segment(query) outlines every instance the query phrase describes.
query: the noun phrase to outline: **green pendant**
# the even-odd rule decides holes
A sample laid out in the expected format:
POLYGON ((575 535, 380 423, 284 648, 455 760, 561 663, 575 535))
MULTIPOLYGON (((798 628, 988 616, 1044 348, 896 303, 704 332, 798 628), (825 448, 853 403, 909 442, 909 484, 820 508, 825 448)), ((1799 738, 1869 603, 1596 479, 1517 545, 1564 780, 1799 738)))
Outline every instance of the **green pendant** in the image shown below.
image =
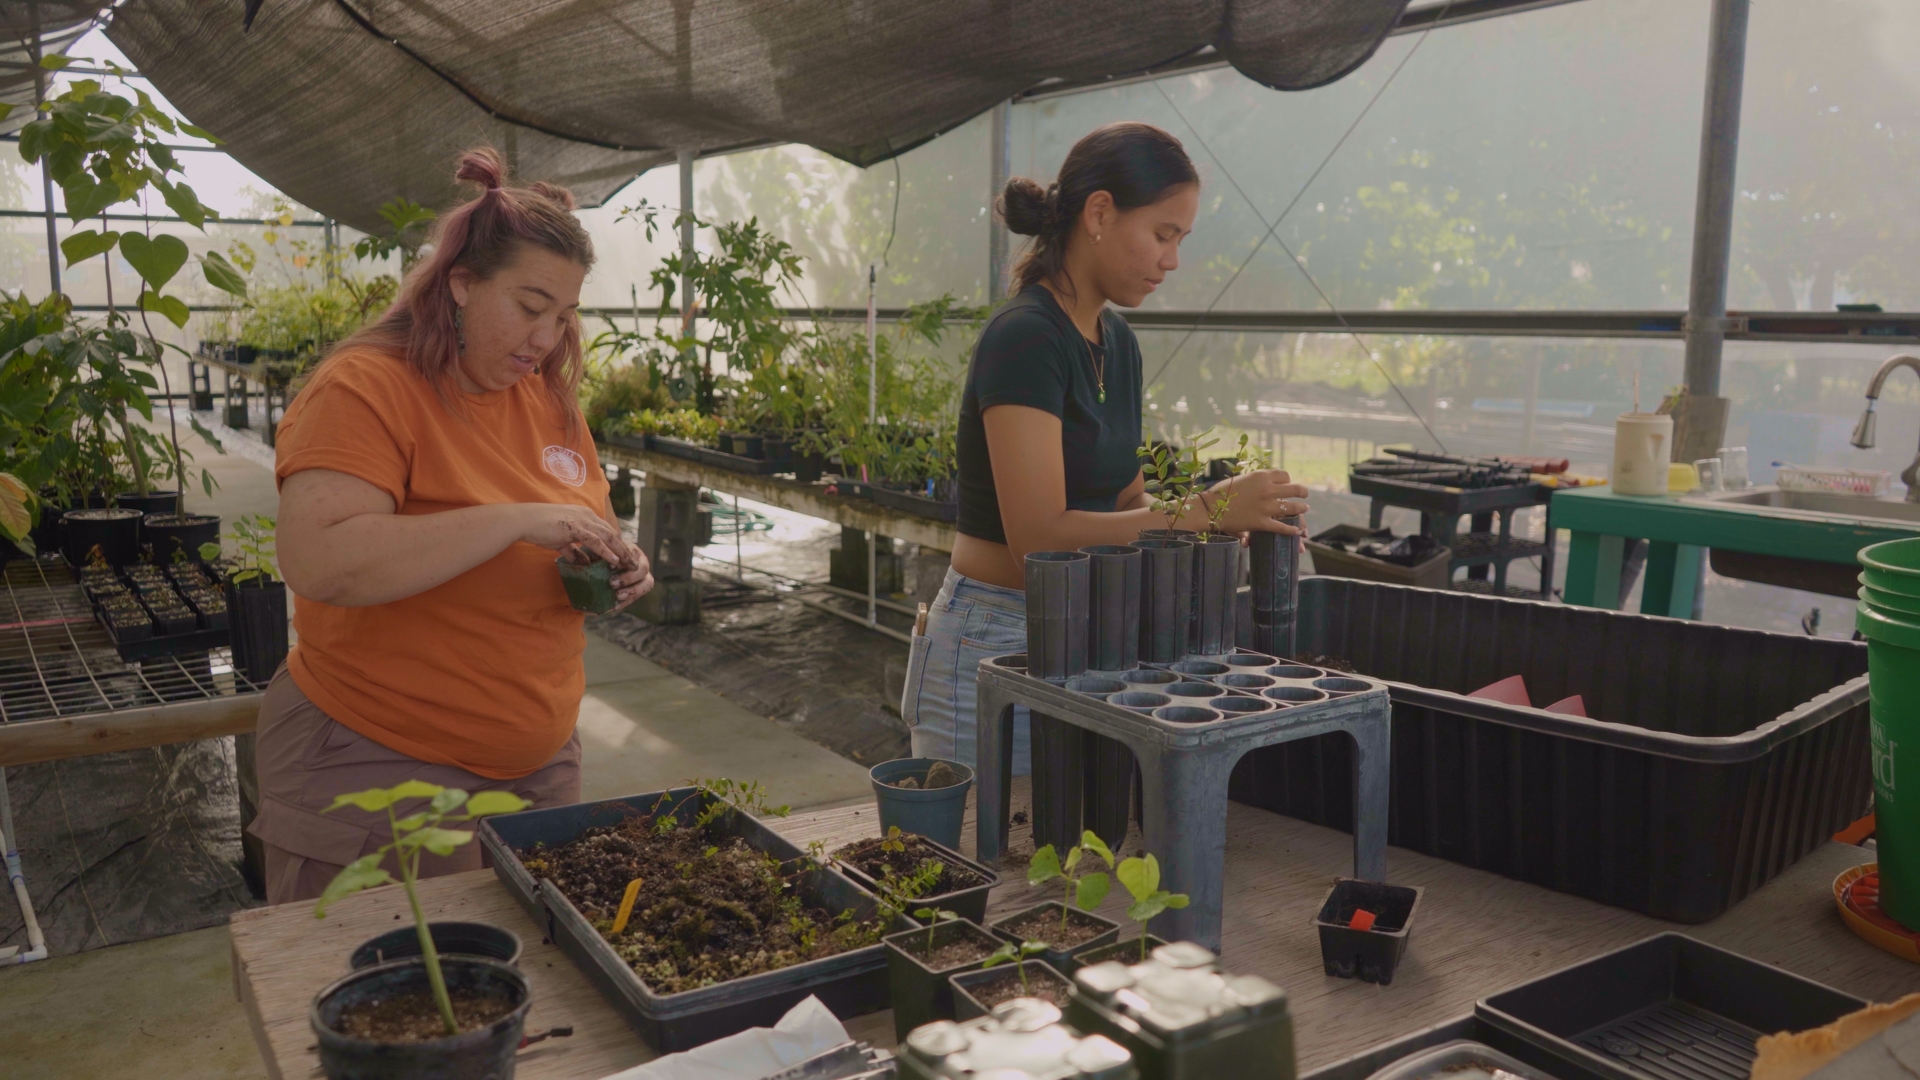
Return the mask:
POLYGON ((1100 389, 1097 396, 1097 403, 1104 404, 1106 400, 1104 389, 1100 389))

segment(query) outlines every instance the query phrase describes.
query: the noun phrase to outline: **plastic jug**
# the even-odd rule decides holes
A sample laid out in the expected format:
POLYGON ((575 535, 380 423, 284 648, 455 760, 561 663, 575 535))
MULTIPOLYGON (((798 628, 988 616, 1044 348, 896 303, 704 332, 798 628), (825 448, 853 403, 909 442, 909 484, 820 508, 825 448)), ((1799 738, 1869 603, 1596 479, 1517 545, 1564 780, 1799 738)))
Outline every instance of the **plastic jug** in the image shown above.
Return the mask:
POLYGON ((1625 495, 1665 495, 1668 491, 1668 478, 1674 419, 1670 415, 1649 413, 1628 413, 1618 416, 1610 480, 1615 492, 1625 495))

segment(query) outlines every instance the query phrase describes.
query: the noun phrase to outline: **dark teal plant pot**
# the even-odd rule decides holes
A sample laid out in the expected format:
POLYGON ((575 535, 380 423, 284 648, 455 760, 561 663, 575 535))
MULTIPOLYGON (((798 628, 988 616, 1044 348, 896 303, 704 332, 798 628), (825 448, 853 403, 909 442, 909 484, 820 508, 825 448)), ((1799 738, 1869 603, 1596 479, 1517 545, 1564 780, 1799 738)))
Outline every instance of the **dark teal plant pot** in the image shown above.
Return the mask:
POLYGON ((577 610, 594 614, 602 614, 611 610, 617 603, 617 594, 611 580, 613 568, 610 564, 598 559, 585 566, 574 565, 563 556, 555 562, 572 606, 577 610))
POLYGON ((898 826, 902 832, 920 835, 951 849, 959 849, 966 799, 974 779, 973 769, 956 762, 947 762, 963 777, 960 783, 931 790, 897 788, 892 784, 908 776, 923 781, 937 758, 907 758, 882 763, 870 769, 870 779, 876 796, 882 834, 890 827, 898 826))

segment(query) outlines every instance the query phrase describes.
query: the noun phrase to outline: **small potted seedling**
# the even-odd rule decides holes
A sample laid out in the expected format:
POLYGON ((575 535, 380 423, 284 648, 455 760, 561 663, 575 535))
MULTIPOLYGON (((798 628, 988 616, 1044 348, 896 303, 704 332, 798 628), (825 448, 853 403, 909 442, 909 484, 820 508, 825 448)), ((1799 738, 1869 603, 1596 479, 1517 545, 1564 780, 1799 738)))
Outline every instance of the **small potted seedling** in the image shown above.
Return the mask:
POLYGON ((949 975, 976 969, 997 950, 999 939, 975 923, 938 908, 922 907, 913 910, 913 917, 926 923, 926 928, 900 932, 884 939, 887 948, 889 985, 897 1038, 904 1039, 913 1029, 936 1020, 953 1019, 954 1003, 949 975))
POLYGON ((1077 955, 1115 940, 1120 925, 1091 913, 1105 898, 1112 884, 1106 870, 1114 868, 1113 854, 1092 830, 1084 832, 1081 844, 1068 849, 1063 860, 1049 844, 1038 849, 1030 861, 1027 874, 1030 886, 1056 885, 1064 890, 1062 900, 1048 901, 993 922, 993 933, 1010 942, 1039 941, 1046 945, 1044 960, 1055 969, 1069 974, 1079 966, 1077 955))
POLYGON ((614 567, 598 555, 576 544, 556 559, 556 565, 573 609, 592 614, 603 614, 613 609, 618 602, 617 591, 612 583, 614 567))
POLYGON ((963 1022, 986 1014, 1002 1002, 1016 998, 1038 997, 1064 1009, 1070 996, 1071 984, 1065 976, 1043 960, 1031 958, 1048 952, 1046 943, 1037 941, 1017 942, 1009 941, 982 963, 980 970, 950 976, 954 996, 956 1019, 963 1022), (1000 969, 1000 964, 1013 964, 1013 972, 1000 969))
POLYGON ((1138 960, 1144 961, 1149 950, 1148 922, 1168 909, 1183 909, 1189 905, 1188 895, 1168 892, 1159 888, 1161 875, 1157 858, 1149 852, 1143 857, 1127 858, 1116 868, 1115 875, 1133 898, 1127 910, 1127 917, 1140 925, 1138 960))
MULTIPOLYGON (((288 616, 285 584, 276 578, 275 519, 262 515, 245 515, 232 522, 231 532, 238 559, 225 567, 223 584, 234 666, 245 679, 264 689, 288 651, 288 616)), ((217 565, 223 557, 220 545, 208 542, 200 547, 202 561, 217 565)))
POLYGON ((314 916, 323 919, 328 907, 350 894, 396 881, 384 864, 392 855, 413 916, 421 956, 380 963, 354 972, 321 990, 309 1011, 322 1066, 328 1077, 388 1076, 509 1075, 532 999, 525 978, 511 965, 482 956, 441 957, 416 892, 420 861, 426 853, 445 856, 472 840, 473 831, 447 827, 524 809, 531 804, 511 792, 489 791, 472 794, 412 779, 391 789, 376 789, 337 796, 328 812, 350 805, 387 816, 390 842, 343 868, 318 899, 314 916), (398 803, 427 799, 426 806, 400 818, 394 812, 398 803), (427 1008, 398 1006, 401 1001, 418 1001, 427 1008))
POLYGON ((925 905, 946 910, 976 922, 984 922, 988 894, 999 881, 999 874, 923 836, 905 832, 897 825, 888 827, 884 836, 856 841, 836 849, 830 858, 854 882, 873 892, 881 879, 917 872, 928 863, 936 864, 935 879, 924 895, 925 905))

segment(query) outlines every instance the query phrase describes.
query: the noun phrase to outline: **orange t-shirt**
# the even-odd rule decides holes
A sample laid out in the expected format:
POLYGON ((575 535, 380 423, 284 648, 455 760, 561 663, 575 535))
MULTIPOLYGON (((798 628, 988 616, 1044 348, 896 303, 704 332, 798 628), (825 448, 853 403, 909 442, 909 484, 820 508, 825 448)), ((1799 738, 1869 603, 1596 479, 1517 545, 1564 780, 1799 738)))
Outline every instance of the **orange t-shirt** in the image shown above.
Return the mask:
MULTIPOLYGON (((557 552, 517 541, 497 556, 430 590, 391 603, 341 608, 295 595, 296 644, 288 659, 290 674, 305 695, 337 722, 389 748, 424 761, 452 765, 491 779, 517 779, 543 766, 570 738, 584 690, 583 615, 572 608, 554 564, 557 552)), ((572 439, 554 415, 538 374, 529 374, 506 391, 456 395, 451 409, 428 382, 394 355, 353 349, 328 358, 287 410, 277 433, 277 480, 307 469, 335 470, 364 480, 392 496, 398 514, 417 515, 498 503, 575 503, 603 511, 609 488, 582 419, 572 439)))

